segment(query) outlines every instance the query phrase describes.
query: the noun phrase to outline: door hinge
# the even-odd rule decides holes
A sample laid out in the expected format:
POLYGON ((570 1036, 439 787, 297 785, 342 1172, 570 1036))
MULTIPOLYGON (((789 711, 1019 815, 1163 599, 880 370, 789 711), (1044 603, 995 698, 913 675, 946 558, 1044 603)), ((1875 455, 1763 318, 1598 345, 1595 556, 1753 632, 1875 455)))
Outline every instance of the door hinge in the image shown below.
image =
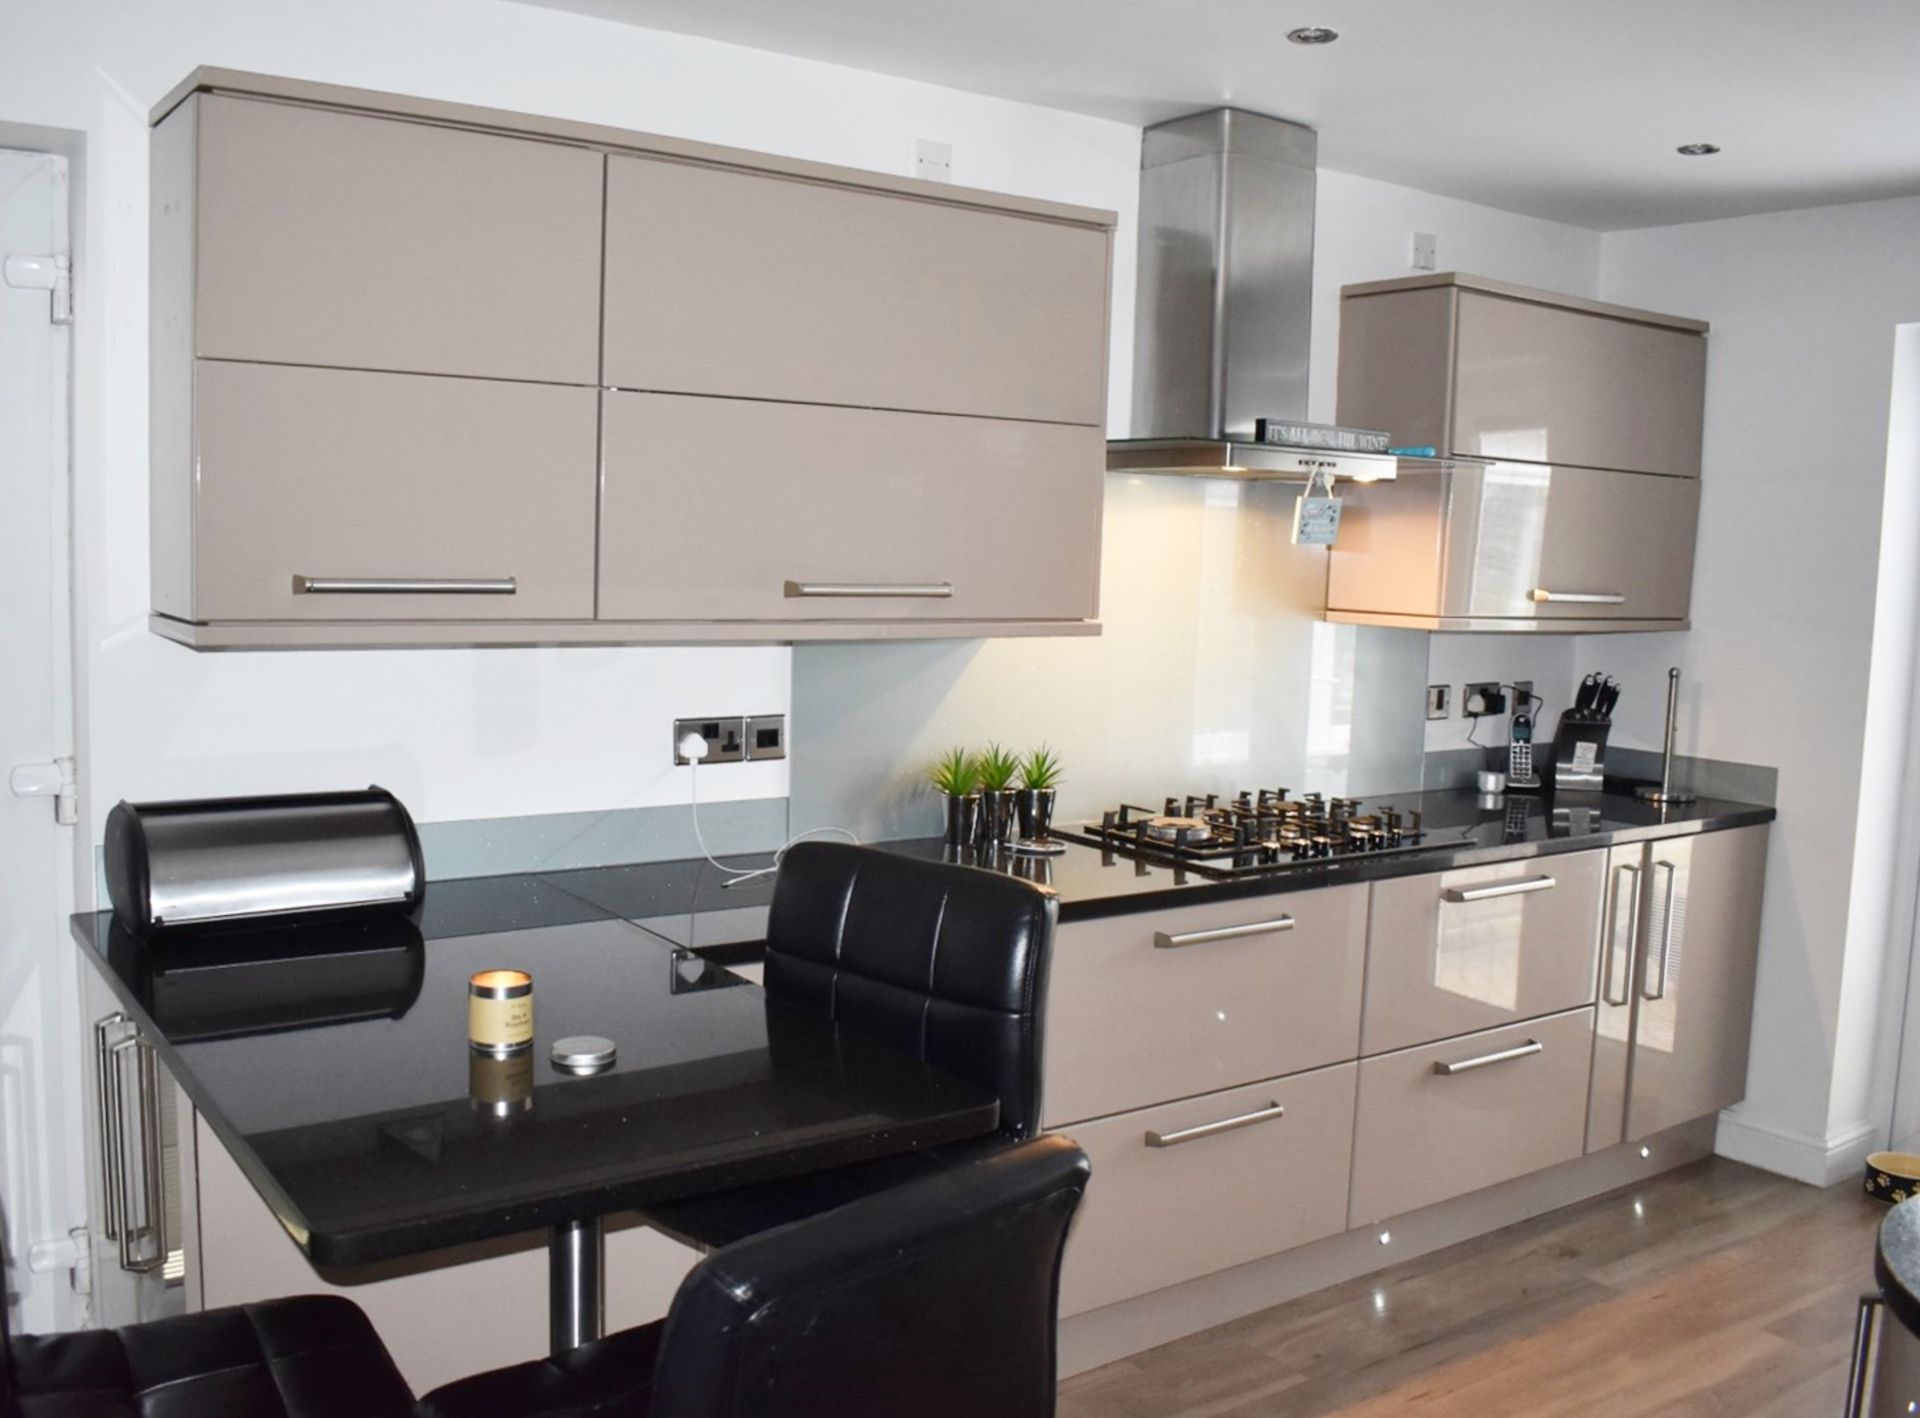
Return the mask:
POLYGON ((75 1294, 88 1295, 91 1291, 90 1235, 87 1227, 71 1228, 66 1237, 34 1243, 29 1249, 28 1268, 32 1273, 41 1274, 65 1270, 69 1272, 72 1290, 75 1294))
POLYGON ((71 324, 73 320, 71 261, 67 254, 36 255, 14 254, 6 256, 0 264, 0 282, 15 289, 48 291, 50 295, 50 321, 55 324, 71 324))
POLYGON ((47 762, 14 765, 10 773, 9 786, 13 795, 21 798, 48 796, 53 797, 56 821, 59 825, 70 826, 77 822, 77 789, 74 757, 62 756, 47 762))

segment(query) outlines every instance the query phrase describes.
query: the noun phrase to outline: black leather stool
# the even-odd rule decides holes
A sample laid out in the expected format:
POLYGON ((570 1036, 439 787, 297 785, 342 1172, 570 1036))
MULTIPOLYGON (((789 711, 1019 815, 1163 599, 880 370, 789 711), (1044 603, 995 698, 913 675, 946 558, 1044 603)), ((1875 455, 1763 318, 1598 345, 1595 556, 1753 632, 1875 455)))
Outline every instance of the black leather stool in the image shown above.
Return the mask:
POLYGON ((430 1393, 420 1404, 424 1418, 934 1418, 1045 1418, 1055 1412, 1058 1277, 1067 1228, 1090 1176, 1086 1156, 1069 1139, 1053 1135, 1021 1143, 759 1235, 708 1256, 686 1277, 665 1320, 595 1341, 558 1358, 518 1365, 456 1382, 430 1393))
POLYGON ((648 1208, 643 1215, 658 1229, 710 1249, 997 1150, 1039 1132, 1045 990, 1058 902, 1035 885, 996 873, 838 843, 801 842, 782 859, 768 922, 764 987, 771 1000, 827 1015, 1000 1096, 1000 1129, 994 1137, 648 1208))

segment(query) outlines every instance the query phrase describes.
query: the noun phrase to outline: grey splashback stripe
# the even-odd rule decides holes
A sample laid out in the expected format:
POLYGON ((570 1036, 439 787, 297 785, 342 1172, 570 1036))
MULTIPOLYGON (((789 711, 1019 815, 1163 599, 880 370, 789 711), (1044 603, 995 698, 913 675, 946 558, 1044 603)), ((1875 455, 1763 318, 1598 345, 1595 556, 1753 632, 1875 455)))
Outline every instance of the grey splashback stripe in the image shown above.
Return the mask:
MULTIPOLYGON (((1680 755, 1676 758, 1675 782, 1707 797, 1766 806, 1776 805, 1778 772, 1776 768, 1680 755)), ((1477 771, 1487 763, 1482 751, 1472 748, 1431 751, 1425 757, 1421 787, 1431 789, 1473 787, 1477 771)), ((1608 776, 1657 782, 1662 767, 1659 751, 1613 746, 1606 751, 1605 764, 1608 776)), ((1542 776, 1551 776, 1550 742, 1535 755, 1542 776)))
MULTIPOLYGON (((701 852, 689 806, 673 806, 424 823, 419 827, 429 880, 571 869, 698 857, 701 852)), ((718 857, 769 851, 779 848, 787 837, 788 803, 781 798, 704 803, 699 810, 699 824, 708 848, 718 857)))
MULTIPOLYGON (((429 881, 685 859, 701 855, 690 806, 675 805, 614 810, 418 823, 429 881)), ((788 800, 783 798, 715 802, 700 806, 700 825, 709 849, 721 859, 777 850, 788 836, 788 800)), ((96 847, 96 890, 100 909, 108 903, 102 850, 96 847)))

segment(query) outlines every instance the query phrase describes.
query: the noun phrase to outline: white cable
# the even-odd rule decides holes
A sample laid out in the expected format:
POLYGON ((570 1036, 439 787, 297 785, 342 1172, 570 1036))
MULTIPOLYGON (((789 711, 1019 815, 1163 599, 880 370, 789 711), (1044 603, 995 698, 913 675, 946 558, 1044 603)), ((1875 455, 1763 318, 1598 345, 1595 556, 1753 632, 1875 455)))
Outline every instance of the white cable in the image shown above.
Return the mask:
POLYGON ((860 845, 860 839, 850 830, 834 827, 810 829, 791 837, 775 852, 772 864, 766 867, 751 869, 731 866, 718 860, 712 853, 705 841, 698 814, 697 782, 698 762, 706 756, 707 744, 700 735, 688 733, 679 745, 682 756, 688 759, 690 774, 690 804, 695 837, 707 862, 732 878, 722 883, 723 889, 743 884, 751 880, 777 872, 787 851, 798 842, 821 835, 832 835, 844 838, 854 845, 860 845))

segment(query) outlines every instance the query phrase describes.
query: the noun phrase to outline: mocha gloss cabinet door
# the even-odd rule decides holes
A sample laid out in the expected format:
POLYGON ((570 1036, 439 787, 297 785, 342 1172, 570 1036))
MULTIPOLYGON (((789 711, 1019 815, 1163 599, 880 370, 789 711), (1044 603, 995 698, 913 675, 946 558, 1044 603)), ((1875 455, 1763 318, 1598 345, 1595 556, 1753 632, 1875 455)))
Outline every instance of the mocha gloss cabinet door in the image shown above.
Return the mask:
POLYGON ((221 622, 328 620, 547 620, 592 618, 597 394, 585 388, 199 360, 194 373, 195 476, 191 493, 190 619, 221 622))
POLYGON ((1380 881, 1372 889, 1362 1053, 1380 1053, 1560 1011, 1593 1002, 1598 927, 1600 923, 1604 852, 1588 851, 1380 881))
POLYGON ((1106 227, 970 205, 960 191, 947 201, 713 166, 617 155, 608 159, 605 381, 611 387, 1092 425, 1104 422, 1110 233, 1106 227))
POLYGON ((1729 1106, 1744 1097, 1756 972, 1768 828, 1755 826, 1652 842, 1646 848, 1642 942, 1639 954, 1626 1134, 1631 1141, 1729 1106))
POLYGON ((598 612, 602 620, 936 623, 945 620, 1084 620, 1096 613, 1105 442, 1099 428, 745 400, 610 391, 605 397, 598 612))
POLYGON ((1046 1126, 1077 1128, 1079 1121, 1354 1058, 1357 1052, 1366 941, 1367 887, 1346 885, 1075 922, 1059 926, 1052 958, 1047 1006, 1043 1104, 1046 1126))
POLYGON ((1695 477, 1700 470, 1706 341, 1696 332, 1471 290, 1458 292, 1451 450, 1459 454, 1695 477))
POLYGON ((199 94, 168 116, 156 136, 156 227, 182 221, 192 224, 192 353, 199 357, 594 385, 598 381, 602 155, 583 148, 415 121, 223 94, 199 94))

